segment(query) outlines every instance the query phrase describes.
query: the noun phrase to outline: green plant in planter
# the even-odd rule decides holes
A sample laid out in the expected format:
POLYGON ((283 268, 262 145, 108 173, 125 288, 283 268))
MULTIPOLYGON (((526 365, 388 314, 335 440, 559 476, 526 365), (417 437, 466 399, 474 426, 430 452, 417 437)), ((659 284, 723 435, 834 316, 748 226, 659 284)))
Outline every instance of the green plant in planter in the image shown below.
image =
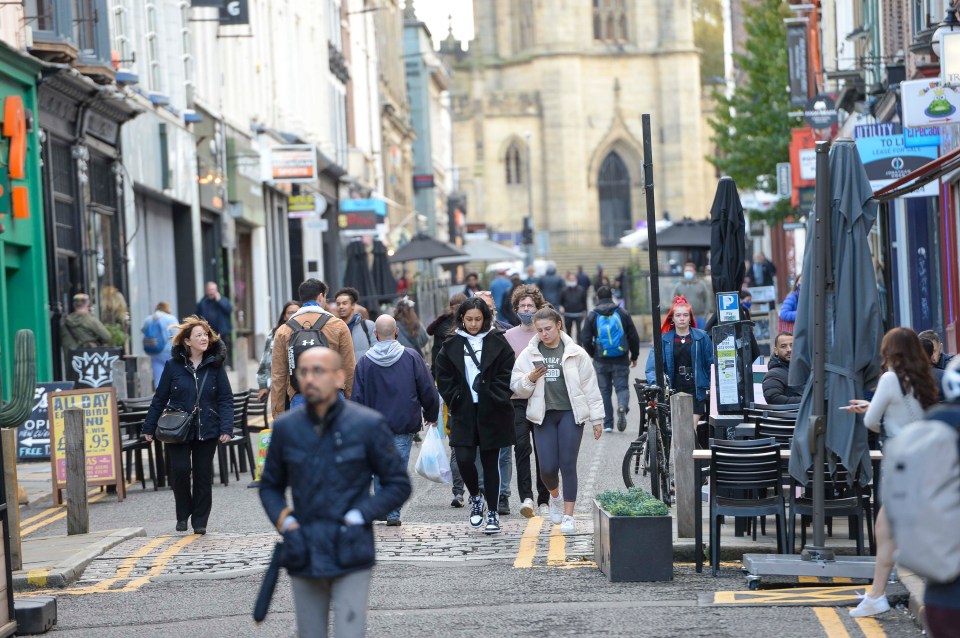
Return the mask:
POLYGON ((598 494, 596 499, 601 508, 611 516, 641 517, 660 516, 666 516, 670 514, 668 506, 648 492, 638 487, 631 487, 627 492, 617 491, 609 491, 598 494))

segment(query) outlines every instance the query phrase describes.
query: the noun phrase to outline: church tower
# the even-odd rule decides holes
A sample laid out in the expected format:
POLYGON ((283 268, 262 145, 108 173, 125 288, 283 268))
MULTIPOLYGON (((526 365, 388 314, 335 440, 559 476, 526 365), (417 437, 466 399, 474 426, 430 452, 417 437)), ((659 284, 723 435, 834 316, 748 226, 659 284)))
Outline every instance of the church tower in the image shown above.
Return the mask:
POLYGON ((549 231, 549 245, 553 248, 613 246, 645 216, 642 181, 641 113, 652 114, 657 208, 675 218, 706 216, 710 205, 705 192, 706 161, 702 130, 699 52, 694 46, 691 0, 474 0, 476 38, 455 67, 453 94, 454 116, 454 151, 463 190, 467 193, 471 221, 484 221, 498 232, 518 232, 530 210, 536 231, 549 231))

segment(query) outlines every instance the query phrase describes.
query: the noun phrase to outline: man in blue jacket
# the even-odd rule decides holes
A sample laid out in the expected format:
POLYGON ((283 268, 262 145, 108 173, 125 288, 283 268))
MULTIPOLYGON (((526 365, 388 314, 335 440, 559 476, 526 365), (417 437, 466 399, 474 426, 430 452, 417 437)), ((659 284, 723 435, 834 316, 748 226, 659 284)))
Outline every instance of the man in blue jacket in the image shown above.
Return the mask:
POLYGON ((205 284, 205 295, 197 302, 196 314, 208 322, 211 328, 218 334, 226 349, 226 365, 232 369, 232 319, 233 307, 229 300, 221 295, 216 282, 210 281, 205 284))
POLYGON ((411 493, 410 482, 386 422, 380 414, 337 396, 345 380, 340 357, 334 350, 318 346, 302 352, 297 362, 298 385, 306 403, 287 412, 274 423, 272 440, 260 483, 260 499, 268 516, 285 538, 279 564, 286 567, 291 578, 299 636, 328 635, 329 610, 334 609, 334 636, 364 636, 372 568, 376 560, 372 522, 404 503, 411 493), (380 489, 372 496, 369 489, 371 474, 380 480, 380 489), (285 491, 290 486, 294 508, 288 506, 285 491))
MULTIPOLYGON (((436 424, 440 405, 437 389, 421 355, 414 350, 403 346, 397 340, 398 329, 395 319, 389 315, 382 315, 376 320, 374 331, 377 342, 359 359, 355 371, 351 400, 382 413, 394 435, 394 442, 406 468, 408 464, 414 435, 421 430, 424 420, 430 425, 436 424)), ((387 526, 401 526, 400 506, 387 515, 387 526)), ((376 492, 382 489, 375 478, 374 485, 376 492)))

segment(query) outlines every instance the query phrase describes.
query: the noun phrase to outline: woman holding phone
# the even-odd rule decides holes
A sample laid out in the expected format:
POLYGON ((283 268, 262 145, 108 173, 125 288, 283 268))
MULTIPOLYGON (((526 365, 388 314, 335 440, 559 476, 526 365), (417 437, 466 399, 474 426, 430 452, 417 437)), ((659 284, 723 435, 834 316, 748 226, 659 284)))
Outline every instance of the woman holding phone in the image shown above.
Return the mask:
POLYGON ((576 532, 573 515, 578 491, 577 462, 585 422, 591 422, 595 439, 600 439, 605 411, 592 360, 589 355, 564 332, 561 315, 553 308, 543 308, 534 313, 533 320, 537 333, 519 356, 512 372, 511 388, 519 399, 527 399, 526 418, 535 424, 535 444, 539 454, 541 477, 550 494, 549 505, 551 519, 565 535, 576 532), (560 474, 563 478, 563 495, 560 494, 560 474))
MULTIPOLYGON (((871 401, 853 400, 844 408, 858 414, 864 414, 864 424, 871 431, 880 432, 882 427, 884 438, 896 437, 907 424, 924 419, 924 411, 938 402, 938 390, 931 374, 929 360, 916 333, 909 328, 897 327, 887 332, 882 341, 881 350, 885 372, 881 376, 875 393, 871 401)), ((866 592, 858 606, 849 612, 852 617, 865 617, 879 614, 891 609, 884 591, 893 568, 895 547, 885 511, 882 505, 877 516, 875 531, 877 544, 877 552, 874 577, 870 590, 866 592)))

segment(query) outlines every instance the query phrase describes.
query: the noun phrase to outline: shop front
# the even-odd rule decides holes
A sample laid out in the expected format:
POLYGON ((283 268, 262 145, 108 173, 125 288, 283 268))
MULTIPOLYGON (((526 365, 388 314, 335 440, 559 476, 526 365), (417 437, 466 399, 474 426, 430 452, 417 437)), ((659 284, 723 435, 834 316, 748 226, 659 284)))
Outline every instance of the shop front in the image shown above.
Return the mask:
POLYGON ((0 139, 0 258, 0 360, 4 397, 8 399, 12 383, 15 333, 22 329, 31 330, 35 335, 37 374, 40 380, 52 379, 52 360, 47 298, 47 274, 40 146, 37 126, 32 116, 37 112, 36 78, 42 64, 0 42, 0 113, 3 135, 0 139))

